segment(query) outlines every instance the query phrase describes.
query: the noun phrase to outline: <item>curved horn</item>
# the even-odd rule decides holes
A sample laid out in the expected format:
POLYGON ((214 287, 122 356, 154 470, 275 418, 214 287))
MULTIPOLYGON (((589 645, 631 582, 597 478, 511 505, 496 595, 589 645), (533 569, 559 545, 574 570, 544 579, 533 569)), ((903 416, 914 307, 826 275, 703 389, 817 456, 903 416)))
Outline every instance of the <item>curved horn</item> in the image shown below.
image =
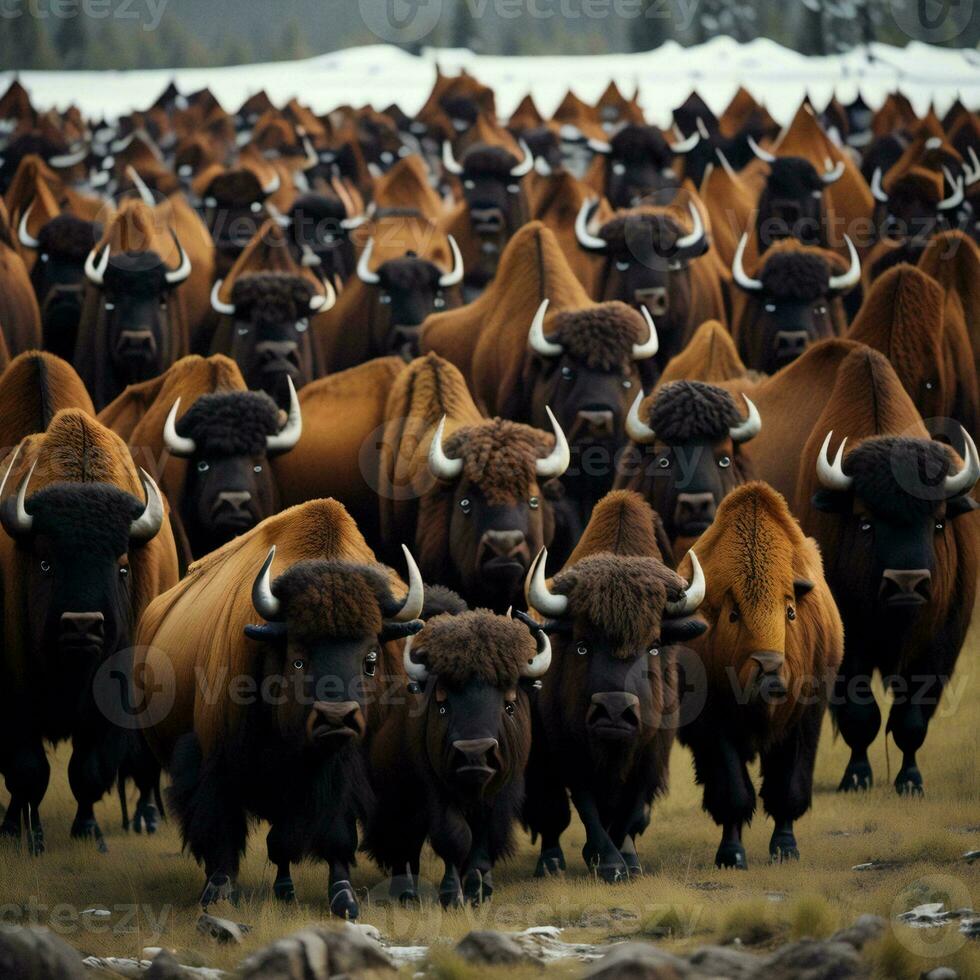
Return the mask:
POLYGON ((104 275, 108 265, 111 248, 111 246, 107 244, 100 260, 96 263, 96 256, 97 248, 92 249, 86 259, 84 267, 84 271, 87 278, 92 284, 98 287, 103 287, 104 275))
POLYGON ((677 239, 676 244, 676 250, 686 250, 697 244, 699 244, 704 237, 704 227, 702 217, 699 208, 696 207, 693 201, 689 201, 689 209, 692 217, 693 229, 690 234, 677 239))
POLYGON ((360 280, 365 283, 371 285, 377 285, 380 281, 380 277, 375 273, 370 270, 370 260, 373 252, 374 240, 372 236, 368 241, 361 255, 357 265, 357 274, 360 280))
POLYGON ((732 269, 733 277, 738 286, 744 290, 754 292, 763 289, 763 283, 759 280, 751 278, 745 273, 743 265, 743 258, 748 239, 748 233, 743 233, 740 239, 733 261, 732 269))
POLYGON ((261 190, 266 197, 276 193, 280 189, 281 183, 281 179, 278 170, 274 170, 274 178, 269 184, 262 186, 261 190))
POLYGON ((690 136, 676 143, 668 143, 669 149, 676 155, 681 155, 691 152, 700 142, 702 137, 700 132, 693 132, 690 136))
POLYGON ((550 592, 547 587, 545 576, 545 569, 548 553, 546 548, 542 548, 534 562, 525 581, 525 598, 529 608, 551 618, 560 618, 566 613, 568 606, 568 597, 550 592))
POLYGON ((405 556, 409 579, 409 589, 401 608, 397 613, 388 618, 395 622, 408 622, 418 619, 422 612, 424 604, 424 587, 421 573, 415 560, 407 546, 402 543, 402 550, 405 556))
POLYGON ((743 394, 747 409, 747 416, 743 422, 729 428, 729 436, 735 444, 746 442, 757 436, 762 426, 761 417, 755 405, 747 396, 743 394))
POLYGON ((311 313, 321 313, 329 311, 335 305, 337 298, 336 289, 328 278, 321 278, 321 282, 323 286, 323 292, 312 295, 309 302, 309 309, 311 313))
POLYGON ((528 336, 528 345, 531 350, 543 357, 547 358, 560 356, 563 351, 563 345, 549 341, 545 336, 543 328, 544 321, 550 301, 546 298, 540 304, 531 323, 528 336))
POLYGON ((183 248, 175 231, 171 228, 171 235, 180 257, 180 262, 177 268, 166 272, 165 277, 167 283, 172 286, 177 285, 185 281, 190 275, 192 268, 191 261, 183 248))
POLYGON ((450 173, 458 176, 462 174, 464 168, 455 159, 450 142, 448 140, 443 142, 442 151, 442 160, 444 168, 450 173))
POLYGON ((836 276, 830 276, 828 283, 828 290, 835 292, 848 290, 859 282, 861 275, 861 263, 856 249, 849 236, 845 234, 844 239, 848 247, 850 258, 850 267, 846 273, 836 276))
MULTIPOLYGON (((552 651, 550 641, 545 631, 540 627, 532 630, 535 640, 537 649, 536 653, 532 659, 521 665, 520 676, 526 679, 535 680, 543 676, 549 669, 552 658, 552 651)), ((510 617, 515 619, 512 610, 508 610, 510 617)))
POLYGON ((652 445, 656 437, 656 432, 642 420, 639 412, 640 406, 645 397, 644 393, 641 388, 634 400, 628 413, 625 425, 626 433, 632 441, 639 444, 652 445))
POLYGON ((566 438, 558 422, 549 406, 544 407, 551 423, 555 439, 555 446, 547 456, 536 461, 536 472, 539 477, 546 478, 555 478, 561 476, 568 467, 570 460, 570 449, 566 438))
POLYGON ((833 429, 826 436, 817 458, 817 475, 821 485, 830 490, 841 491, 849 490, 853 482, 853 478, 848 476, 843 472, 842 463, 846 439, 841 442, 832 464, 827 454, 833 434, 833 429))
POLYGON ((301 257, 301 265, 306 268, 315 268, 322 265, 322 259, 313 250, 307 242, 300 243, 301 257))
POLYGON ((704 599, 706 588, 704 574, 696 554, 693 549, 688 552, 691 559, 692 571, 692 578, 687 588, 683 591, 680 599, 674 602, 665 602, 665 611, 670 617, 675 618, 690 616, 698 607, 704 599))
MULTIPOLYGON (((33 526, 33 518, 26 510, 26 495, 27 487, 37 465, 36 458, 30 469, 18 486, 16 496, 15 510, 12 518, 4 520, 4 525, 10 536, 30 534, 33 526)), ((16 455, 8 471, 8 475, 16 460, 16 455)), ((6 475, 3 481, 6 482, 6 475)))
POLYGON ((824 185, 830 185, 836 182, 843 176, 845 169, 845 163, 841 159, 833 169, 828 168, 821 176, 821 180, 824 185))
POLYGON ((14 450, 6 470, 0 482, 0 500, 2 500, 3 493, 8 479, 20 455, 21 445, 19 444, 14 450))
POLYGON ((644 343, 632 345, 632 357, 633 361, 646 359, 655 356, 659 349, 659 340, 656 328, 652 317, 649 311, 645 305, 641 305, 640 312, 646 322, 648 329, 648 338, 644 343))
POLYGON ((132 165, 127 165, 126 169, 126 173, 136 189, 142 201, 150 207, 154 207, 156 202, 152 192, 136 170, 132 165))
POLYGON ((778 158, 774 154, 762 148, 756 141, 750 133, 747 137, 748 144, 754 155, 759 159, 768 163, 772 163, 778 158))
POLYGON ((66 169, 76 165, 85 160, 88 155, 89 151, 86 146, 75 152, 71 153, 52 156, 46 161, 48 165, 56 169, 66 169))
POLYGON ((533 154, 523 139, 519 139, 518 143, 523 154, 523 158, 516 166, 511 169, 510 174, 512 177, 519 178, 530 172, 534 165, 534 158, 533 154))
POLYGON ((588 223, 594 210, 598 205, 598 198, 584 200, 576 217, 575 226, 576 237, 580 246, 590 250, 606 250, 607 244, 604 239, 591 234, 588 230, 588 223))
POLYGON ((212 307, 218 314, 232 316, 235 314, 235 305, 232 303, 226 303, 220 299, 219 295, 223 284, 224 279, 217 279, 213 285, 210 299, 212 307))
POLYGON ((872 175, 871 188, 871 192, 875 200, 881 203, 887 203, 888 199, 888 195, 884 190, 882 184, 882 172, 881 167, 876 167, 872 175))
POLYGON ((293 448, 301 437, 303 426, 301 408, 297 393, 291 377, 287 373, 286 378, 289 391, 290 403, 286 423, 277 434, 266 437, 266 450, 268 454, 277 453, 283 453, 293 448))
POLYGON ((447 416, 443 415, 431 440, 428 452, 428 464, 431 472, 439 479, 447 482, 455 480, 463 470, 463 459, 450 459, 445 453, 442 447, 443 435, 447 416))
POLYGON ((319 156, 316 150, 314 149, 308 136, 304 133, 302 137, 302 144, 306 158, 302 170, 309 170, 315 167, 319 164, 319 156))
POLYGON ((969 491, 976 483, 980 475, 980 456, 974 441, 967 431, 961 425, 961 429, 966 449, 966 459, 963 469, 946 477, 944 486, 947 497, 951 498, 969 491))
POLYGON ((942 171, 944 176, 949 185, 954 188, 953 193, 948 197, 944 199, 937 204, 937 210, 950 210, 959 207, 964 198, 964 181, 962 175, 955 179, 947 167, 943 166, 942 171))
POLYGON ((462 281, 464 274, 464 264, 460 249, 453 235, 447 235, 448 240, 453 257, 453 266, 450 272, 445 273, 440 276, 439 283, 440 287, 445 288, 456 286, 462 281))
POLYGON ((165 422, 163 435, 165 446, 172 455, 179 458, 190 458, 196 452, 196 444, 193 439, 181 436, 176 432, 176 422, 181 400, 179 396, 172 405, 165 422))
POLYGON ((18 236, 21 243, 24 247, 34 250, 38 249, 41 244, 39 240, 30 235, 27 225, 30 212, 33 206, 33 200, 22 216, 18 228, 18 236))
POLYGON ((968 152, 971 161, 970 165, 964 164, 964 170, 966 174, 966 185, 970 186, 980 180, 980 160, 974 147, 970 145, 968 152))
POLYGON ((403 651, 403 666, 409 679, 417 684, 425 684, 429 676, 427 667, 423 664, 415 662, 411 657, 411 649, 414 636, 409 635, 405 640, 403 651))
POLYGON ((595 153, 605 155, 610 154, 612 150, 611 144, 591 137, 587 142, 588 147, 595 153))
POLYGON ((716 148, 715 152, 718 159, 727 175, 733 180, 737 180, 738 176, 727 158, 720 148, 716 148))
POLYGON ((141 468, 140 472, 142 479, 146 500, 144 508, 140 516, 131 522, 129 532, 130 540, 138 542, 146 542, 152 539, 161 529, 165 514, 162 496, 155 482, 145 469, 141 468))
POLYGON ((259 573, 253 583, 251 596, 254 610, 267 621, 278 621, 282 613, 281 602, 272 594, 271 583, 271 566, 276 554, 276 546, 272 545, 262 566, 259 573))

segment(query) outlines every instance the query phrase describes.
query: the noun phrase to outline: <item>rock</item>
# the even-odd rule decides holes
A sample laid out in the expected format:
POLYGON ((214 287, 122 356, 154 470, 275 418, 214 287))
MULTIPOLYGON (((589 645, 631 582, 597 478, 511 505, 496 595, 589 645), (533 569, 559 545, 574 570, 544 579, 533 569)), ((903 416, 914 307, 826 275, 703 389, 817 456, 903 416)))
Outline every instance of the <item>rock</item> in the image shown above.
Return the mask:
POLYGON ((585 977, 591 980, 682 980, 699 976, 687 962, 650 944, 637 942, 627 942, 614 947, 586 971, 585 977))
POLYGON ((180 964, 172 952, 164 949, 157 952, 153 955, 145 957, 151 960, 151 964, 148 970, 140 975, 147 980, 194 980, 203 975, 209 975, 220 976, 219 971, 203 971, 197 968, 186 967, 180 964))
POLYGON ((0 977, 18 978, 22 977, 36 980, 84 980, 86 974, 81 956, 63 940, 46 929, 39 927, 0 926, 0 977))
POLYGON ((501 965, 525 963, 533 959, 514 938, 506 934, 492 930, 472 930, 455 947, 457 953, 463 958, 471 963, 501 965))
POLYGON ((963 919, 960 928, 960 932, 969 938, 976 939, 980 939, 980 918, 963 919))
POLYGON ((244 934, 249 931, 249 927, 242 923, 236 923, 230 920, 216 917, 204 912, 197 920, 197 931, 203 935, 208 936, 220 943, 232 943, 241 944, 244 934))
POLYGON ((638 914, 629 910, 617 907, 613 907, 606 910, 590 910, 586 912, 574 923, 577 927, 586 928, 607 928, 616 922, 638 919, 638 914))
POLYGON ((535 960, 542 963, 571 958, 587 961, 599 959, 606 952, 604 948, 590 944, 571 944, 560 940, 561 930, 554 926, 537 926, 509 935, 525 952, 535 960))
POLYGON ((351 929, 333 930, 315 926, 279 940, 249 956, 240 966, 238 976, 243 980, 319 980, 341 975, 351 979, 394 975, 396 971, 395 963, 380 945, 361 931, 351 929))
POLYGON ((761 959, 755 955, 735 948, 723 946, 706 946, 697 950, 688 957, 689 962, 696 970, 698 976, 725 978, 729 980, 741 980, 750 976, 758 969, 761 959))
POLYGON ((756 971, 749 975, 752 980, 862 980, 869 976, 868 967, 861 961, 855 948, 848 943, 830 941, 802 940, 782 947, 761 962, 756 971))
POLYGON ((963 860, 971 864, 980 859, 980 850, 973 850, 966 852, 963 856, 963 860))
POLYGON ((858 950, 862 950, 866 944, 880 937, 887 927, 887 921, 882 917, 870 914, 863 914, 856 919, 852 925, 833 934, 830 938, 830 942, 844 942, 858 950))
POLYGON ((921 974, 921 980, 959 980, 959 974, 953 969, 949 967, 939 967, 921 974))

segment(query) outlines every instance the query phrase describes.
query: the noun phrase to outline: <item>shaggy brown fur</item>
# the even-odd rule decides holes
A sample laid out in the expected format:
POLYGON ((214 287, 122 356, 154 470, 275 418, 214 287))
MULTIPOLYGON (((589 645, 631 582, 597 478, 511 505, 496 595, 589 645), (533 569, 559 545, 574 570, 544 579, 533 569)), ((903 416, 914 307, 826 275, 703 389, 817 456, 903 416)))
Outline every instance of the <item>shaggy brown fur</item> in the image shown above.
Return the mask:
POLYGON ((659 517, 638 492, 615 489, 603 497, 594 508, 586 529, 567 563, 569 568, 588 556, 607 553, 626 556, 663 558, 664 554, 669 553, 669 546, 664 550, 665 537, 659 517))
POLYGON ((276 434, 280 429, 279 409, 273 400, 263 392, 208 393, 199 397, 177 423, 177 430, 180 435, 192 438, 205 458, 210 454, 221 457, 238 456, 256 456, 265 454, 267 437, 276 434))
POLYGON ((258 325, 273 325, 309 316, 309 302, 314 293, 314 287, 307 279, 279 272, 248 273, 236 279, 231 290, 231 300, 236 308, 236 316, 244 319, 249 318, 258 325))
POLYGON ((465 153, 461 162, 467 177, 491 177, 506 181, 511 180, 510 172, 519 162, 518 158, 502 147, 494 146, 474 145, 465 153))
POLYGON ((647 327, 645 321, 635 309, 620 301, 613 301, 578 311, 561 311, 553 318, 551 339, 560 342, 570 356, 592 370, 609 371, 627 366, 632 358, 632 345, 646 339, 647 327))
POLYGON ((669 256, 674 251, 677 239, 692 229, 683 227, 674 210, 664 208, 656 209, 646 208, 618 212, 616 217, 602 225, 598 233, 607 243, 608 251, 615 255, 627 255, 650 248, 658 255, 669 256))
POLYGON ((659 380, 659 385, 678 380, 693 380, 716 384, 748 377, 748 371, 740 358, 730 332, 718 320, 709 320, 699 327, 684 350, 669 361, 659 380))
POLYGON ((100 232, 99 226, 69 214, 63 214, 53 219, 42 227, 37 237, 39 242, 38 252, 51 254, 82 263, 95 244, 100 232))
POLYGON ((776 299, 789 300, 813 301, 827 294, 829 281, 832 271, 827 259, 811 250, 792 249, 779 251, 771 250, 766 254, 763 265, 758 277, 762 281, 765 294, 776 299))
POLYGON ((727 437, 729 428, 744 421, 731 394, 720 388, 699 381, 677 381, 658 387, 649 406, 649 425, 657 434, 658 439, 667 445, 676 446, 698 440, 716 441, 727 437))
POLYGON ((519 679, 521 667, 535 657, 536 645, 526 626, 518 621, 498 616, 486 610, 464 611, 456 615, 445 613, 428 620, 425 627, 412 641, 412 659, 422 663, 450 689, 459 689, 474 679, 506 692, 515 688, 519 679))

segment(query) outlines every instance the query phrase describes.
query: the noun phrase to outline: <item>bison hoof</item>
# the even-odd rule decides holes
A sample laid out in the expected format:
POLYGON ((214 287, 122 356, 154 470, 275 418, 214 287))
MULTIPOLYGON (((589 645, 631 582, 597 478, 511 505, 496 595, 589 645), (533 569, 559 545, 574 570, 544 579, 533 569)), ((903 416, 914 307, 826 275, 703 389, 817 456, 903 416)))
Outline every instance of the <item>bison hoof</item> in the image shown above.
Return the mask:
POLYGON ((95 818, 81 819, 76 819, 73 823, 70 832, 71 839, 90 840, 95 840, 99 853, 108 853, 108 848, 101 830, 95 818))
POLYGON ((902 796, 922 796, 924 792, 922 776, 920 772, 916 766, 903 767, 899 772, 895 780, 894 786, 897 793, 902 796))
POLYGON ((739 870, 747 870, 748 866, 745 850, 742 844, 726 843, 722 843, 719 847, 715 857, 715 864, 717 868, 733 868, 739 870))
POLYGON ((334 883, 330 888, 329 893, 331 915, 350 921, 356 920, 359 915, 359 908, 350 881, 345 880, 334 883))
POLYGON ((643 869, 638 857, 635 853, 620 853, 625 864, 629 877, 641 877, 643 874, 643 869))
POLYGON ((147 804, 144 806, 137 806, 134 817, 133 824, 134 831, 139 834, 145 826, 147 835, 152 835, 157 831, 158 822, 157 807, 153 804, 147 804))
POLYGON ((234 906, 238 905, 240 893, 234 882, 228 875, 215 873, 211 875, 206 884, 200 898, 200 905, 205 909, 221 901, 228 901, 234 906))
POLYGON ((838 792, 848 792, 868 790, 873 786, 873 774, 870 764, 866 762, 849 764, 839 785, 838 792))
POLYGON ((45 849, 44 833, 42 828, 38 827, 29 832, 27 841, 29 854, 33 856, 39 856, 44 853, 45 849))
POLYGON ((490 900, 493 890, 492 876, 489 871, 484 873, 474 868, 465 875, 463 886, 464 900, 471 905, 476 906, 490 900))
POLYGON ((289 875, 281 878, 277 878, 273 885, 273 894, 276 900, 283 903, 296 903, 296 898, 295 887, 292 879, 289 875))
POLYGON ((624 861, 619 863, 599 864, 597 868, 598 874, 602 881, 608 884, 614 884, 628 880, 629 876, 629 871, 624 861))
POLYGON ((773 834, 769 845, 770 863, 775 864, 793 860, 800 860, 800 855, 794 834, 773 834))
POLYGON ((537 863, 535 873, 535 878, 552 877, 559 877, 563 875, 566 869, 565 858, 560 846, 542 851, 537 863))
POLYGON ((421 908, 421 900, 418 892, 412 889, 408 889, 397 895, 397 900, 400 906, 404 908, 421 908))

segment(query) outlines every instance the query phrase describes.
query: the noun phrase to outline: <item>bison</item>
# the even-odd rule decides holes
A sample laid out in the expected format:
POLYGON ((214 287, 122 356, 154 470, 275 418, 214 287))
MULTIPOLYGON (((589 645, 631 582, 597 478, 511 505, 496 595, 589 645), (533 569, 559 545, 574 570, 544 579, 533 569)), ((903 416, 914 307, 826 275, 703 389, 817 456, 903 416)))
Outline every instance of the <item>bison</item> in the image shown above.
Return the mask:
POLYGON ((152 598, 177 581, 177 557, 161 494, 145 471, 139 477, 124 443, 83 410, 66 409, 55 415, 44 434, 27 438, 7 465, 5 481, 16 484, 16 492, 0 506, 0 558, 5 604, 0 733, 0 764, 11 798, 0 834, 18 837, 24 824, 32 852, 44 850, 44 835, 39 813, 50 771, 42 742, 72 740, 68 777, 77 806, 71 837, 94 839, 102 851, 106 846, 92 808, 112 786, 138 711, 129 698, 133 634, 137 618, 152 598))
POLYGON ((677 735, 693 752, 697 782, 704 787, 703 806, 724 832, 714 861, 718 867, 747 868, 741 830, 753 817, 757 798, 746 766, 761 754, 763 805, 776 824, 768 847, 771 860, 778 861, 800 857, 792 826, 812 804, 813 770, 823 716, 843 652, 843 627, 823 571, 817 544, 804 536, 783 498, 765 483, 751 482, 734 490, 721 502, 713 524, 698 541, 697 551, 708 584, 701 610, 711 631, 690 643, 704 669, 704 687, 693 692, 696 702, 677 735))
POLYGON ((379 565, 341 504, 321 499, 278 514, 192 568, 187 578, 148 609, 140 624, 140 651, 148 676, 174 678, 169 688, 155 683, 147 700, 147 740, 173 777, 169 800, 187 848, 204 867, 206 882, 200 901, 206 906, 226 897, 237 901, 237 874, 252 818, 271 824, 267 840, 269 859, 277 868, 273 894, 280 900, 295 901, 290 864, 311 856, 329 863, 329 909, 340 918, 355 919, 359 911, 349 877, 357 846, 356 821, 369 818, 374 803, 361 744, 383 717, 387 703, 381 696, 397 673, 402 651, 393 642, 419 630, 424 597, 421 577, 407 549, 408 594, 391 570, 379 565), (217 606, 223 610, 220 625, 212 620, 217 606))
POLYGON ((743 395, 748 414, 742 419, 733 396, 722 388, 699 381, 674 381, 657 388, 648 404, 644 421, 642 391, 636 395, 625 426, 632 444, 619 463, 616 487, 639 491, 661 517, 673 549, 681 555, 712 523, 719 504, 727 493, 751 477, 751 464, 740 447, 760 433, 762 420, 752 401, 743 395))
POLYGON ((426 837, 446 866, 438 897, 445 908, 488 900, 493 893, 492 867, 513 849, 513 827, 524 798, 524 774, 531 744, 530 686, 546 673, 551 659, 550 641, 533 620, 529 625, 482 610, 442 614, 427 620, 423 631, 405 641, 404 677, 394 691, 394 707, 372 741, 369 758, 378 801, 364 841, 366 848, 386 871, 395 873, 391 883, 392 896, 403 902, 416 901, 420 851, 426 837))
POLYGON ((706 586, 696 559, 690 585, 663 563, 658 545, 655 515, 638 495, 628 491, 612 493, 599 503, 577 549, 549 587, 545 579, 546 550, 539 554, 527 579, 526 596, 530 611, 545 618, 542 629, 553 638, 553 663, 534 705, 534 736, 527 777, 526 821, 532 833, 541 835, 541 851, 536 872, 538 877, 565 870, 565 859, 559 841, 570 820, 569 795, 586 829, 583 859, 606 882, 616 882, 642 873, 634 841, 649 823, 651 802, 666 790, 670 750, 678 722, 678 669, 676 644, 688 642, 707 628, 695 615, 706 586))

